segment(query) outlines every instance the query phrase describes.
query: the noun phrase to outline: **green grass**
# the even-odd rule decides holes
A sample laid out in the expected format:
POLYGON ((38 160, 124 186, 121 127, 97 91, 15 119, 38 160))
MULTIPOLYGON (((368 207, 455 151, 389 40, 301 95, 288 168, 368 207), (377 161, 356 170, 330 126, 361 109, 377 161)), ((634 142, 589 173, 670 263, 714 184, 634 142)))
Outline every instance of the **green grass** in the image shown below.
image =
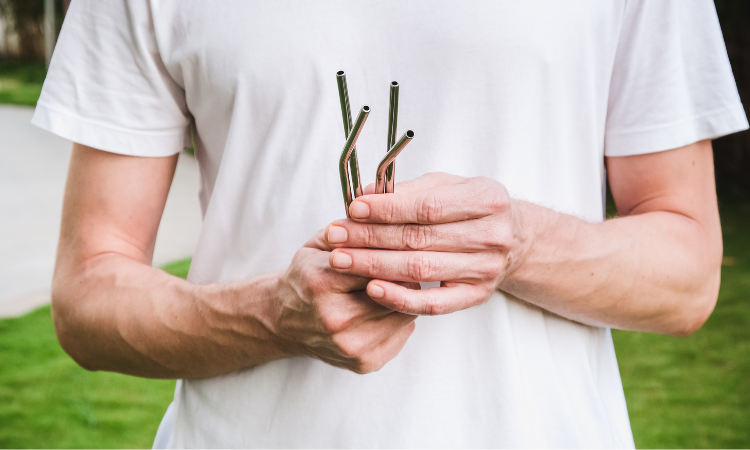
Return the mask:
MULTIPOLYGON (((726 261, 719 301, 714 313, 703 328, 688 338, 678 338, 642 333, 617 331, 613 333, 636 444, 639 448, 750 448, 750 281, 750 205, 725 204, 722 209, 726 261)), ((142 379, 118 374, 86 372, 65 355, 57 343, 49 314, 49 307, 45 307, 20 318, 0 320, 0 448, 77 447, 129 448, 150 446, 161 418, 173 395, 174 382, 142 379)), ((167 265, 164 269, 178 276, 187 276, 190 259, 167 265)))
POLYGON ((8 104, 28 106, 35 106, 41 93, 43 83, 46 76, 46 68, 43 64, 4 60, 0 59, 0 104, 8 104))
MULTIPOLYGON (((52 323, 49 307, 44 307, 22 317, 0 320, 0 448, 150 448, 162 416, 173 397, 175 382, 166 380, 152 380, 105 372, 87 372, 66 355, 57 342, 52 323)), ((164 270, 178 276, 186 277, 190 263, 188 259, 165 266, 164 270)))

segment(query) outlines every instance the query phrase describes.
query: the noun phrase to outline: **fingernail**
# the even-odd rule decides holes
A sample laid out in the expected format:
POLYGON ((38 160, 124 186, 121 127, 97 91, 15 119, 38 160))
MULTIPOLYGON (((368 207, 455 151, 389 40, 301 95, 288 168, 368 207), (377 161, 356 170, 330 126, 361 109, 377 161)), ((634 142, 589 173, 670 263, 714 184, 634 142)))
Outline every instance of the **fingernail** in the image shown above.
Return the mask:
POLYGON ((338 251, 333 254, 333 267, 339 269, 346 269, 352 266, 352 259, 348 254, 338 251))
POLYGON ((346 229, 342 227, 338 226, 333 226, 329 226, 327 239, 329 243, 333 244, 337 244, 346 242, 348 238, 348 234, 346 229))
POLYGON ((376 284, 372 283, 368 285, 367 290, 368 295, 372 298, 376 298, 379 299, 383 297, 385 293, 383 288, 376 284))
POLYGON ((369 217, 370 211, 369 205, 362 201, 354 201, 350 206, 350 214, 352 218, 363 219, 369 217))

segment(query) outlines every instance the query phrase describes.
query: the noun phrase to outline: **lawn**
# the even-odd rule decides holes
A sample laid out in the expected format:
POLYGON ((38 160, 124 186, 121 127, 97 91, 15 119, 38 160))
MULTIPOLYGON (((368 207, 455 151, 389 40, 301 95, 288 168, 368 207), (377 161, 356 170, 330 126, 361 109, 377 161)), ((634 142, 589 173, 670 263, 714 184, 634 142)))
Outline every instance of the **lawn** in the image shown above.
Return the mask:
POLYGON ((0 104, 7 104, 29 106, 36 106, 37 101, 41 92, 43 83, 46 76, 46 69, 44 63, 25 63, 0 59, 0 104))
MULTIPOLYGON (((721 205, 726 257, 719 302, 713 315, 702 329, 689 338, 677 338, 641 333, 614 331, 614 338, 636 443, 639 448, 750 448, 750 302, 750 205, 721 205)), ((172 398, 175 382, 143 379, 113 373, 87 372, 76 365, 61 349, 56 341, 48 306, 20 318, 0 320, 0 448, 65 447, 90 448, 150 447, 161 417, 172 398)), ((168 272, 185 277, 189 268, 189 259, 164 267, 168 272)))

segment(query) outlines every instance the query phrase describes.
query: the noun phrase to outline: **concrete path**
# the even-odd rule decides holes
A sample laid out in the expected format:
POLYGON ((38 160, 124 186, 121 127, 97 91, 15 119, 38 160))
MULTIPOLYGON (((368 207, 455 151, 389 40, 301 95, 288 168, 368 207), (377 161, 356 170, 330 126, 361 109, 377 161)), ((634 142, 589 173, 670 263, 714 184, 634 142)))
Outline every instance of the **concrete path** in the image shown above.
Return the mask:
MULTIPOLYGON (((32 108, 17 107, 0 105, 0 317, 10 317, 23 314, 49 302, 49 294, 59 230, 64 186, 72 143, 31 125, 32 108)), ((200 207, 198 202, 199 176, 195 159, 187 155, 181 155, 157 237, 154 260, 156 266, 193 255, 201 227, 200 207)))

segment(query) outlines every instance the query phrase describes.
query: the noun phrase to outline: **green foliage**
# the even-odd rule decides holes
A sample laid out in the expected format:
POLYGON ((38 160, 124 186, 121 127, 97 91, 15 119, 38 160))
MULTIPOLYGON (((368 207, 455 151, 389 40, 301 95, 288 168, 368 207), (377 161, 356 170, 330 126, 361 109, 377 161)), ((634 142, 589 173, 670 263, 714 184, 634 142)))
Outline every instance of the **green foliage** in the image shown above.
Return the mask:
POLYGON ((4 60, 0 59, 0 104, 8 104, 28 106, 35 106, 41 93, 44 80, 46 76, 46 66, 42 63, 31 63, 14 60, 4 60))
POLYGON ((41 63, 26 62, 17 60, 0 59, 0 77, 12 79, 21 83, 42 85, 46 77, 47 71, 45 64, 41 63))
MULTIPOLYGON (((19 38, 20 56, 24 60, 41 62, 45 60, 43 23, 44 11, 44 0, 0 0, 0 15, 11 30, 15 32, 19 38)), ((63 0, 55 0, 55 23, 56 31, 58 34, 64 18, 63 0)))

